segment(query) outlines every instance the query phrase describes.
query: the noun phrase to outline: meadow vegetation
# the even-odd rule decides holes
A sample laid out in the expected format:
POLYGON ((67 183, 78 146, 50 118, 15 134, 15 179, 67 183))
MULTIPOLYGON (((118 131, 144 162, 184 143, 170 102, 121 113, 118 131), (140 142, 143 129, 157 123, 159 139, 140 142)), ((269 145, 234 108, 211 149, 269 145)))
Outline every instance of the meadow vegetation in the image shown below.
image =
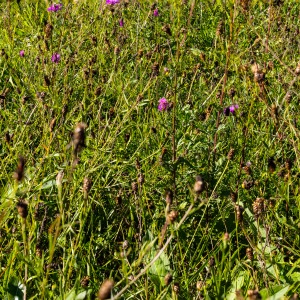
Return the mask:
POLYGON ((0 151, 0 299, 239 299, 297 299, 300 288, 300 190, 300 147, 299 92, 300 58, 300 2, 296 0, 234 0, 165 0, 161 1, 139 0, 65 0, 56 4, 46 0, 9 0, 0 2, 0 126, 1 130, 0 151))

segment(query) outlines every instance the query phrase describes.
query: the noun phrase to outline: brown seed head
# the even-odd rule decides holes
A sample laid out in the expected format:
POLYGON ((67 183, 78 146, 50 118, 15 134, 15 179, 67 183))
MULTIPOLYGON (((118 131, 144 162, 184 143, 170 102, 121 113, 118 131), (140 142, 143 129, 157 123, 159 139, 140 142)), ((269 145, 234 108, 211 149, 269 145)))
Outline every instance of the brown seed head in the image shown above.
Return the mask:
POLYGON ((167 273, 164 278, 164 282, 167 287, 170 283, 171 283, 173 278, 171 274, 169 273, 167 273))
POLYGON ((198 195, 204 191, 205 186, 204 181, 203 181, 201 176, 197 175, 196 178, 196 180, 194 186, 194 192, 198 195))
POLYGON ((136 182, 132 182, 131 186, 132 188, 133 193, 136 193, 138 189, 138 183, 136 182))
POLYGON ((180 288, 179 283, 175 282, 177 283, 174 283, 173 288, 173 292, 174 290, 175 294, 179 294, 180 288))
POLYGON ((253 204, 253 211, 256 218, 257 218, 265 212, 266 208, 266 206, 265 199, 261 198, 256 198, 256 199, 253 204))
POLYGON ((114 285, 114 281, 110 279, 106 279, 101 286, 98 293, 98 299, 100 300, 104 300, 110 298, 112 289, 114 285))
POLYGON ((17 210, 20 216, 25 219, 27 217, 28 213, 28 204, 24 199, 20 199, 18 203, 17 204, 17 210))
POLYGON ((85 176, 83 183, 83 192, 87 194, 88 194, 91 188, 92 184, 92 183, 91 179, 90 179, 86 177, 85 176))
POLYGON ((258 290, 248 290, 247 293, 248 299, 251 300, 255 300, 262 299, 260 294, 258 290))
POLYGON ((143 173, 139 173, 138 176, 138 183, 142 185, 145 181, 145 177, 144 177, 143 173))
POLYGON ((235 149, 231 148, 228 153, 227 158, 228 160, 232 160, 232 159, 234 155, 234 150, 235 149))
POLYGON ((235 208, 237 219, 239 223, 242 223, 243 219, 243 212, 244 210, 242 206, 238 205, 236 205, 235 208))
POLYGON ((77 155, 84 146, 85 148, 85 130, 87 126, 85 123, 78 123, 75 128, 74 131, 73 136, 74 150, 74 154, 77 155))
POLYGON ((172 205, 173 201, 173 193, 172 191, 168 189, 166 192, 166 194, 165 199, 167 204, 172 205))
POLYGON ((253 254, 253 249, 249 247, 246 249, 246 255, 248 259, 252 261, 254 257, 253 254))
POLYGON ((49 39, 52 33, 53 29, 53 28, 52 24, 48 23, 47 23, 44 30, 45 34, 45 39, 49 39))
POLYGON ((178 212, 173 210, 168 214, 168 221, 171 223, 175 223, 173 222, 177 219, 178 215, 178 212))
POLYGON ((85 276, 81 279, 80 283, 83 288, 89 287, 88 286, 90 281, 90 277, 89 276, 85 276))
POLYGON ((16 171, 13 173, 13 177, 16 181, 20 182, 23 179, 24 175, 25 160, 23 156, 19 156, 19 159, 16 171))

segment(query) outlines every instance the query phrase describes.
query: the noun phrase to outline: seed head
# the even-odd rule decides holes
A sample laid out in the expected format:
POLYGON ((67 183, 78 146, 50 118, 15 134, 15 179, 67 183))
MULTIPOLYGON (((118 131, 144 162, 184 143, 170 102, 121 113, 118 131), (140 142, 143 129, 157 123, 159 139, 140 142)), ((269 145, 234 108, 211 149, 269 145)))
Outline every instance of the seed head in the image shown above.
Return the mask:
POLYGON ((168 215, 168 219, 169 223, 175 223, 173 222, 177 219, 178 215, 178 212, 173 210, 174 211, 171 211, 168 215))
POLYGON ((196 194, 197 195, 201 194, 204 190, 205 186, 204 181, 203 181, 201 176, 197 175, 196 178, 196 180, 194 186, 194 191, 196 194))
POLYGON ((174 290, 175 294, 179 294, 180 288, 179 283, 175 282, 177 283, 174 283, 173 288, 173 292, 174 290))
POLYGON ((138 188, 138 183, 136 182, 132 182, 131 186, 132 188, 133 193, 135 194, 137 192, 138 188))
POLYGON ((23 179, 24 175, 25 160, 23 156, 19 156, 19 159, 16 171, 13 173, 13 177, 16 181, 20 182, 23 179))
POLYGON ((85 130, 87 126, 85 123, 80 123, 76 125, 73 135, 74 150, 74 154, 77 155, 84 146, 85 148, 85 130))
POLYGON ((260 294, 258 290, 248 290, 247 293, 248 299, 251 300, 255 300, 262 299, 260 294))
POLYGON ((232 147, 229 151, 227 156, 228 160, 232 160, 232 159, 234 155, 234 150, 232 147))
POLYGON ((90 281, 90 277, 89 276, 85 276, 81 279, 80 283, 83 288, 89 287, 88 286, 90 281))
POLYGON ((110 298, 112 289, 114 285, 114 281, 110 279, 106 279, 102 284, 99 290, 98 295, 98 299, 100 300, 104 300, 110 298))
POLYGON ((244 210, 242 206, 238 205, 236 205, 235 208, 237 219, 239 223, 242 223, 243 221, 243 212, 244 210))
POLYGON ((145 181, 145 177, 144 177, 143 173, 139 173, 138 178, 138 183, 142 185, 145 181))
POLYGON ((18 203, 17 204, 17 210, 20 216, 24 219, 27 217, 28 213, 28 204, 24 199, 20 199, 18 203))
POLYGON ((265 199, 261 198, 256 198, 256 199, 253 204, 253 211, 256 218, 257 218, 265 212, 266 208, 266 206, 265 199))
POLYGON ((249 247, 249 248, 246 249, 246 255, 249 260, 252 261, 254 257, 253 254, 253 249, 249 247))
POLYGON ((92 183, 91 179, 90 179, 86 177, 85 176, 83 183, 83 191, 85 195, 86 193, 86 196, 89 192, 91 188, 92 184, 92 183))
POLYGON ((172 205, 173 201, 173 193, 169 188, 166 192, 165 199, 167 204, 172 205))
POLYGON ((49 39, 52 33, 53 29, 53 28, 52 24, 48 23, 47 23, 44 30, 45 34, 45 39, 49 39))
POLYGON ((173 274, 167 273, 164 278, 164 282, 167 287, 170 283, 171 283, 173 278, 172 275, 173 274))

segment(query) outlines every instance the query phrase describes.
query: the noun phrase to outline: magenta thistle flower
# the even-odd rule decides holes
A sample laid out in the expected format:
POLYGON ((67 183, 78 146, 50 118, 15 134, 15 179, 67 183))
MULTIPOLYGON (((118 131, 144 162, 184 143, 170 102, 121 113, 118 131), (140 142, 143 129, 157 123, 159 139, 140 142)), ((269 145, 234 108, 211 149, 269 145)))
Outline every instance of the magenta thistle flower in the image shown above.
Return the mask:
POLYGON ((169 103, 166 98, 161 98, 159 101, 158 110, 161 111, 166 111, 169 107, 169 103))
POLYGON ((230 113, 234 115, 235 114, 235 110, 239 108, 240 107, 236 104, 232 104, 234 105, 231 105, 225 108, 224 110, 224 114, 227 116, 231 115, 230 114, 230 113))
POLYGON ((51 61, 54 63, 59 63, 60 59, 60 54, 56 53, 54 53, 51 58, 51 61))
POLYGON ((24 49, 23 51, 22 49, 19 53, 20 57, 24 57, 25 53, 24 49))
POLYGON ((153 14, 155 17, 158 17, 159 15, 158 9, 156 9, 158 8, 154 9, 153 14))
POLYGON ((49 11, 56 12, 60 10, 61 10, 63 5, 61 4, 55 4, 55 3, 51 5, 47 10, 49 11))
POLYGON ((120 19, 119 22, 119 26, 122 27, 124 26, 124 22, 123 19, 120 19))
POLYGON ((106 0, 106 4, 109 5, 114 5, 120 3, 120 0, 106 0))

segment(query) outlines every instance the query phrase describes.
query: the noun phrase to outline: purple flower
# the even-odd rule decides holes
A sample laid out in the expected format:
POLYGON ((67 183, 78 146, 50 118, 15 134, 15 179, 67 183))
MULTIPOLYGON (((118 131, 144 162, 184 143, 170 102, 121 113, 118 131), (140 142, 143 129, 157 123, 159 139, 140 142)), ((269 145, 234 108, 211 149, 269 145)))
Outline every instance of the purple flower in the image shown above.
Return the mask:
POLYGON ((230 106, 225 108, 224 110, 224 114, 227 116, 231 115, 230 114, 230 113, 234 115, 235 114, 235 110, 239 108, 240 107, 236 104, 232 104, 234 105, 230 105, 230 106))
POLYGON ((22 49, 19 53, 20 57, 24 57, 25 53, 24 49, 23 51, 22 49))
POLYGON ((59 63, 60 59, 60 54, 56 53, 54 53, 51 58, 51 61, 54 63, 59 63))
POLYGON ((48 11, 56 12, 60 10, 61 10, 63 5, 61 4, 55 4, 55 3, 51 5, 48 9, 48 11))
POLYGON ((120 3, 120 0, 106 0, 106 4, 108 5, 112 5, 120 3))
POLYGON ((156 17, 160 16, 159 15, 158 9, 157 8, 153 11, 153 15, 156 17))
POLYGON ((161 111, 166 111, 169 107, 169 103, 166 98, 161 98, 159 101, 158 110, 161 111))
POLYGON ((122 27, 124 26, 124 22, 123 19, 120 19, 119 22, 119 26, 122 27))

